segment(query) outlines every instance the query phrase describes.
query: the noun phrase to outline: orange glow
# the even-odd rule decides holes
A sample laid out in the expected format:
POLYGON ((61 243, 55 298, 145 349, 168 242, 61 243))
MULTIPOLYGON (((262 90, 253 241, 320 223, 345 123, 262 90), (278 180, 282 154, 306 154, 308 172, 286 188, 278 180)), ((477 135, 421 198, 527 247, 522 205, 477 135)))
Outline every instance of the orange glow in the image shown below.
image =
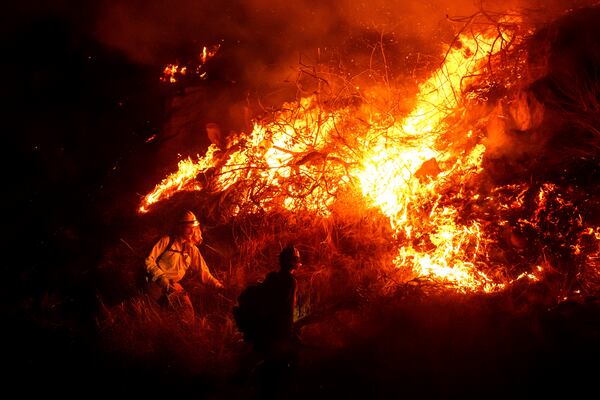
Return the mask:
MULTIPOLYGON (((180 190, 201 190, 194 176, 219 164, 211 189, 220 192, 236 186, 237 193, 244 199, 231 214, 283 210, 311 212, 326 217, 341 194, 352 193, 370 208, 376 209, 389 220, 396 251, 392 268, 414 278, 425 278, 451 286, 460 291, 496 291, 519 279, 539 280, 544 268, 522 274, 511 281, 502 281, 483 272, 488 248, 492 242, 481 221, 461 218, 461 207, 465 202, 479 200, 481 196, 464 189, 482 173, 482 161, 486 151, 485 138, 480 132, 449 125, 448 119, 461 115, 468 100, 465 89, 481 75, 493 56, 505 49, 501 46, 511 41, 511 32, 501 30, 460 37, 458 44, 449 49, 441 68, 419 86, 414 107, 410 113, 394 116, 391 123, 388 114, 365 103, 358 106, 333 106, 314 96, 283 105, 269 122, 256 122, 250 134, 241 133, 229 138, 229 150, 223 160, 217 160, 212 146, 196 164, 190 160, 180 162, 178 171, 166 178, 144 200, 139 212, 147 212, 150 206, 180 190)), ((523 208, 527 185, 504 187, 517 195, 497 205, 505 211, 523 208)), ((545 186, 540 190, 535 219, 545 206, 545 196, 552 186, 545 186)), ((210 53, 204 48, 201 60, 210 53)))

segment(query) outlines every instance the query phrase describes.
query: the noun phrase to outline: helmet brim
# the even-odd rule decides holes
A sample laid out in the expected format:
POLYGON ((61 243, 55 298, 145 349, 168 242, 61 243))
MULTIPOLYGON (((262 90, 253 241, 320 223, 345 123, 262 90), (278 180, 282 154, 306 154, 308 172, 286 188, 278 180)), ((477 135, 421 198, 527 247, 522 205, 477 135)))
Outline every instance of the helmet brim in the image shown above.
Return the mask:
POLYGON ((180 221, 180 225, 184 226, 189 225, 193 227, 196 227, 200 225, 201 224, 197 221, 180 221))

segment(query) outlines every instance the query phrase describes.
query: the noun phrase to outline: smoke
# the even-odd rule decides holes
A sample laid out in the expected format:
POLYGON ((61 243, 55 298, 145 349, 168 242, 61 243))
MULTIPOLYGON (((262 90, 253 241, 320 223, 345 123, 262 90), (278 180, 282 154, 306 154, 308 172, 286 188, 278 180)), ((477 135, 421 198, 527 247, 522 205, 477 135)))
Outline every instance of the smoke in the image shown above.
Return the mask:
POLYGON ((178 62, 194 62, 204 45, 221 44, 219 55, 221 59, 214 78, 257 88, 295 81, 299 65, 320 63, 343 64, 343 69, 353 74, 372 66, 373 60, 373 50, 378 44, 383 47, 391 73, 401 74, 414 66, 416 57, 439 57, 445 44, 449 43, 461 27, 461 23, 450 21, 456 17, 468 17, 481 10, 492 12, 520 12, 537 21, 549 20, 569 8, 574 8, 591 1, 529 0, 483 1, 471 0, 347 0, 333 1, 303 0, 287 2, 270 0, 226 0, 219 2, 204 0, 181 0, 174 2, 159 0, 122 2, 114 0, 104 0, 98 7, 98 16, 94 25, 95 33, 100 41, 125 53, 134 62, 156 65, 178 62))
MULTIPOLYGON (((113 0, 106 0, 101 4, 96 24, 96 33, 99 39, 106 44, 124 51, 133 61, 154 64, 173 62, 172 58, 183 53, 188 49, 199 51, 202 45, 223 41, 224 49, 236 53, 235 59, 243 65, 250 77, 261 72, 269 71, 291 62, 297 63, 300 53, 314 53, 316 49, 339 46, 349 41, 360 39, 365 32, 376 32, 382 34, 393 34, 399 41, 416 40, 436 45, 443 33, 449 29, 447 16, 462 16, 474 14, 483 5, 472 0, 388 1, 384 0, 362 1, 351 0, 333 1, 304 0, 291 2, 264 0, 239 1, 227 0, 221 2, 184 0, 169 2, 161 0, 121 2, 113 0)), ((522 1, 509 0, 501 3, 504 10, 512 9, 519 6, 522 1)), ((482 7, 493 10, 495 1, 482 7)))
POLYGON ((358 52, 369 54, 376 40, 384 39, 385 50, 391 54, 399 51, 399 59, 411 52, 439 55, 438 48, 452 38, 461 24, 451 22, 449 18, 471 15, 482 9, 492 12, 518 11, 541 22, 550 20, 567 10, 598 2, 595 0, 507 0, 503 1, 481 0, 324 0, 277 1, 273 0, 225 0, 217 2, 206 0, 132 0, 125 2, 114 0, 102 0, 98 2, 79 2, 75 5, 63 0, 30 4, 26 2, 17 7, 20 11, 6 13, 4 28, 36 14, 52 14, 67 19, 82 29, 90 31, 102 43, 127 55, 132 62, 161 66, 168 63, 192 61, 197 59, 203 45, 222 43, 221 52, 229 63, 226 79, 258 85, 274 81, 281 82, 291 78, 300 59, 310 62, 316 60, 317 54, 340 53, 351 61, 358 52))
MULTIPOLYGON (((216 83, 210 88, 211 96, 200 97, 194 109, 222 108, 239 117, 247 111, 245 102, 248 93, 257 94, 262 106, 279 106, 283 101, 290 100, 301 90, 307 95, 313 88, 309 84, 299 89, 298 81, 300 66, 330 65, 337 69, 334 73, 358 76, 365 70, 376 71, 399 86, 414 85, 415 80, 425 77, 440 62, 444 49, 464 25, 460 20, 483 10, 492 13, 518 12, 534 24, 547 22, 569 9, 589 4, 590 0, 509 0, 501 1, 451 0, 343 0, 335 1, 308 0, 288 1, 260 0, 238 1, 179 0, 175 2, 162 0, 137 0, 126 2, 105 0, 99 5, 94 29, 96 37, 103 43, 126 54, 133 62, 161 66, 170 63, 196 63, 203 45, 221 44, 219 54, 207 65, 209 79, 216 83), (223 87, 231 93, 223 95, 223 87)), ((195 132, 184 135, 196 135, 204 124, 220 118, 199 121, 197 113, 185 110, 173 116, 171 126, 186 126, 195 132)), ((248 128, 248 121, 240 121, 234 128, 248 128)), ((169 128, 168 136, 178 135, 177 128, 169 128)))

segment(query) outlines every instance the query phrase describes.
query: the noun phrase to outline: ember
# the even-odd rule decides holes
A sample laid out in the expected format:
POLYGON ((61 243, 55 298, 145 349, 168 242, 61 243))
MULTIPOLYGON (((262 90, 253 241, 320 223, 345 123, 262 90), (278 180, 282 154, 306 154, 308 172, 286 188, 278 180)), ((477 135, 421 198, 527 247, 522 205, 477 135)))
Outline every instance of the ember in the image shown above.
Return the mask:
POLYGON ((205 78, 206 74, 204 70, 204 65, 212 58, 216 55, 221 45, 214 45, 209 47, 204 46, 198 57, 198 61, 193 64, 180 66, 176 64, 169 64, 164 68, 162 76, 160 77, 160 81, 172 84, 178 82, 183 77, 187 75, 193 75, 201 78, 205 78))

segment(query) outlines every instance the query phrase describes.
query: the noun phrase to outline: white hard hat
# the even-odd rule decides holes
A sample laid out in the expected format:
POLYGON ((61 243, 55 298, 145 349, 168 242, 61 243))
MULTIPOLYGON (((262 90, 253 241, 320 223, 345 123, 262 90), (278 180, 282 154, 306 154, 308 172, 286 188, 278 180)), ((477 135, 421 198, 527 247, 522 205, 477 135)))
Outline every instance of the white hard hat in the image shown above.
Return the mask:
POLYGON ((191 224, 195 227, 200 225, 196 217, 191 211, 187 210, 181 217, 179 221, 180 223, 185 224, 191 224))

